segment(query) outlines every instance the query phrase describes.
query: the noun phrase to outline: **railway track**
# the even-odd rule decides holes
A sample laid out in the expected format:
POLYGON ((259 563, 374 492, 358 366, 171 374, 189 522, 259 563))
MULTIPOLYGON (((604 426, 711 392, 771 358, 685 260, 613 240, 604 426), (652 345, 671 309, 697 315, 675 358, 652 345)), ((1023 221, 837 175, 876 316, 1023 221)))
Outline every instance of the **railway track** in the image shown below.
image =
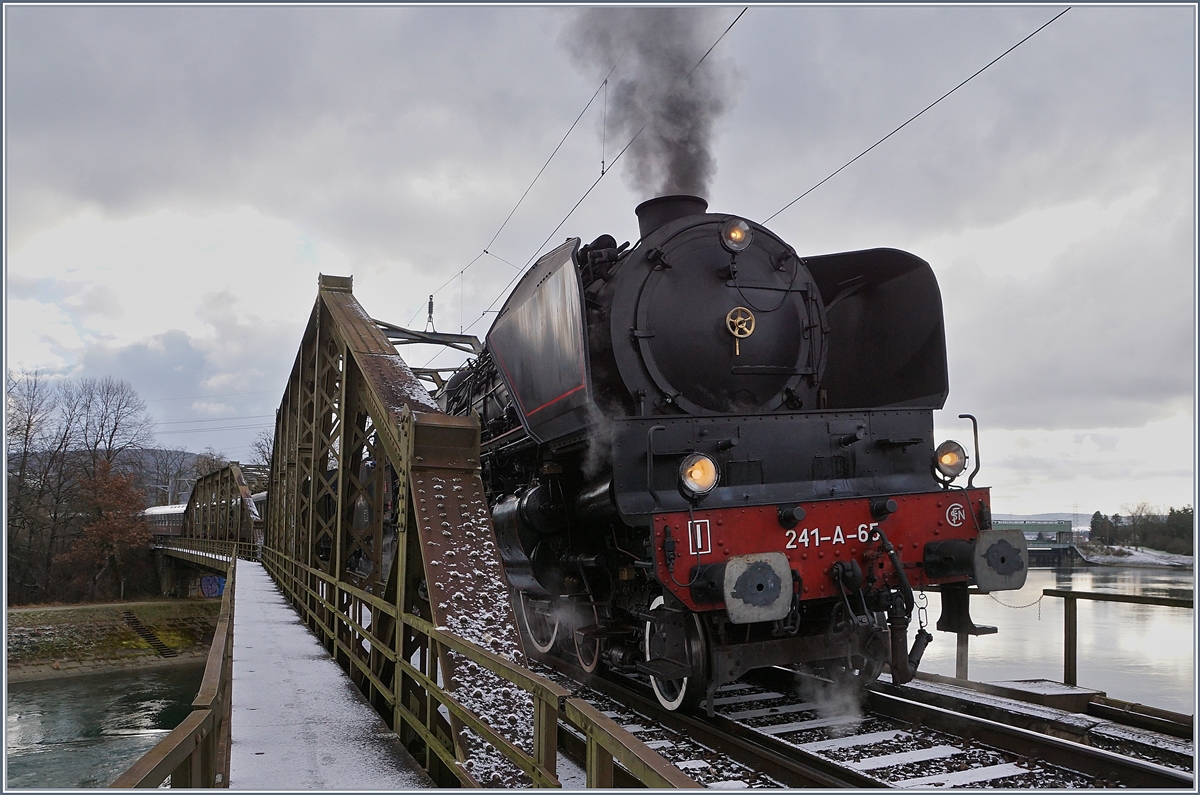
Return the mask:
MULTIPOLYGON (((1080 789, 1101 787, 1194 788, 1192 743, 1091 718, 1095 746, 1017 725, 1029 711, 1012 701, 1011 721, 994 720, 929 702, 947 703, 945 689, 933 700, 925 688, 898 688, 883 680, 857 696, 830 688, 828 684, 784 669, 763 670, 717 690, 714 718, 668 712, 659 707, 647 683, 628 675, 590 676, 560 658, 542 658, 543 672, 592 703, 705 786, 716 788, 783 787, 1080 789)), ((1057 716, 1069 724, 1071 712, 1057 716)))

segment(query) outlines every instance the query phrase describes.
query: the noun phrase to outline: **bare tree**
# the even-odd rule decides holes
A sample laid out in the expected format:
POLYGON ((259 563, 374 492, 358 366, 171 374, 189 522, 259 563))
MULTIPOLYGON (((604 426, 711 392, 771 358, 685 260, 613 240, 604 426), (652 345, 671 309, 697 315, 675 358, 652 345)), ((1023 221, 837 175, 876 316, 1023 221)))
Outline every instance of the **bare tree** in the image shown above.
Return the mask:
POLYGON ((40 508, 45 487, 42 469, 45 465, 47 441, 52 435, 54 416, 57 410, 55 389, 39 371, 14 373, 10 371, 6 373, 6 420, 8 505, 6 528, 10 584, 37 587, 33 570, 35 557, 40 557, 34 548, 34 536, 41 536, 40 508))
POLYGON ((218 471, 228 465, 229 461, 225 455, 217 451, 211 446, 207 446, 201 453, 197 454, 195 462, 195 472, 197 479, 211 473, 218 471))
POLYGON ((1125 505, 1121 506, 1126 510, 1129 520, 1129 527, 1128 536, 1137 549, 1154 528, 1154 525, 1158 523, 1158 516, 1159 510, 1144 500, 1134 506, 1125 505))
POLYGON ((182 447, 153 448, 147 451, 147 468, 146 477, 151 499, 154 505, 171 505, 186 502, 194 479, 192 461, 195 456, 182 447))
POLYGON ((73 384, 62 382, 52 389, 42 375, 35 373, 7 374, 8 395, 7 412, 9 451, 7 504, 9 519, 8 534, 9 598, 21 601, 53 599, 58 594, 54 577, 56 561, 79 530, 78 512, 80 461, 78 446, 81 412, 79 404, 73 400, 73 384))
MULTIPOLYGON (((71 596, 69 554, 95 513, 98 490, 84 487, 96 477, 100 463, 111 473, 113 461, 149 440, 151 424, 144 403, 128 383, 113 378, 52 382, 39 373, 6 373, 7 510, 8 596, 10 603, 50 601, 71 596)), ((125 567, 128 557, 119 560, 119 567, 125 567)))
POLYGON ((268 467, 272 464, 274 437, 274 429, 264 429, 259 431, 251 445, 252 453, 252 463, 268 467))
POLYGON ((101 461, 113 466, 124 451, 148 447, 154 440, 154 423, 147 411, 147 406, 129 382, 108 376, 101 379, 85 378, 75 384, 72 398, 82 406, 84 420, 81 428, 83 448, 88 451, 90 459, 89 474, 95 474, 96 465, 101 461))

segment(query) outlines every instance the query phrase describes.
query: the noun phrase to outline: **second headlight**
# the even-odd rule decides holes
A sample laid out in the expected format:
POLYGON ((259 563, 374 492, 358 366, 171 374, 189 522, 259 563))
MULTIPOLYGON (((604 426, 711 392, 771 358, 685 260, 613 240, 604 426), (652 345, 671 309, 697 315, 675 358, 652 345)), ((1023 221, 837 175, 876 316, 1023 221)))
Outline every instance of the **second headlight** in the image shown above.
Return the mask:
POLYGON ((753 230, 745 220, 736 218, 730 218, 723 222, 720 228, 721 243, 729 251, 735 253, 743 251, 749 247, 753 239, 753 230))
POLYGON ((719 471, 716 462, 705 454, 695 453, 685 458, 680 468, 680 482, 681 488, 686 496, 698 497, 706 495, 715 488, 719 479, 719 471))
POLYGON ((940 444, 935 451, 934 464, 937 470, 945 477, 952 480, 962 473, 965 469, 967 464, 967 455, 964 449, 957 441, 947 440, 940 444))

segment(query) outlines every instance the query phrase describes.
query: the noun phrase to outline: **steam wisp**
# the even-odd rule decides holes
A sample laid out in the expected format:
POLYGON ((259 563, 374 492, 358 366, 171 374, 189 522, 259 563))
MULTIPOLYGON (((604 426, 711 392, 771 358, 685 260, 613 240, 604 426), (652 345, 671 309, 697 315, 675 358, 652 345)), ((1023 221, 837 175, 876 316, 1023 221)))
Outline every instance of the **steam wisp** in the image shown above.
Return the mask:
POLYGON ((566 31, 573 58, 584 68, 606 73, 618 58, 622 59, 610 80, 607 99, 607 138, 621 146, 641 130, 640 135, 625 154, 626 165, 623 174, 630 186, 648 197, 672 194, 706 196, 717 168, 713 151, 715 123, 731 104, 732 67, 715 53, 709 55, 700 68, 693 70, 728 22, 725 9, 690 8, 581 8, 566 31))

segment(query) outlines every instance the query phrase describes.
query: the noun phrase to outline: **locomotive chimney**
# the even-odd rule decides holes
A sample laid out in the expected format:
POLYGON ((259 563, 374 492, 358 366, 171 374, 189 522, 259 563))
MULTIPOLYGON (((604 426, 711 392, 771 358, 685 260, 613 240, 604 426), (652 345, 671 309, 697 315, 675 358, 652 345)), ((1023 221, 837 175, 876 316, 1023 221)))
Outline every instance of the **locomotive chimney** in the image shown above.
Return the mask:
POLYGON ((669 222, 690 215, 706 213, 708 205, 706 199, 689 195, 670 195, 650 199, 634 208, 639 221, 639 234, 643 239, 660 227, 669 222))

